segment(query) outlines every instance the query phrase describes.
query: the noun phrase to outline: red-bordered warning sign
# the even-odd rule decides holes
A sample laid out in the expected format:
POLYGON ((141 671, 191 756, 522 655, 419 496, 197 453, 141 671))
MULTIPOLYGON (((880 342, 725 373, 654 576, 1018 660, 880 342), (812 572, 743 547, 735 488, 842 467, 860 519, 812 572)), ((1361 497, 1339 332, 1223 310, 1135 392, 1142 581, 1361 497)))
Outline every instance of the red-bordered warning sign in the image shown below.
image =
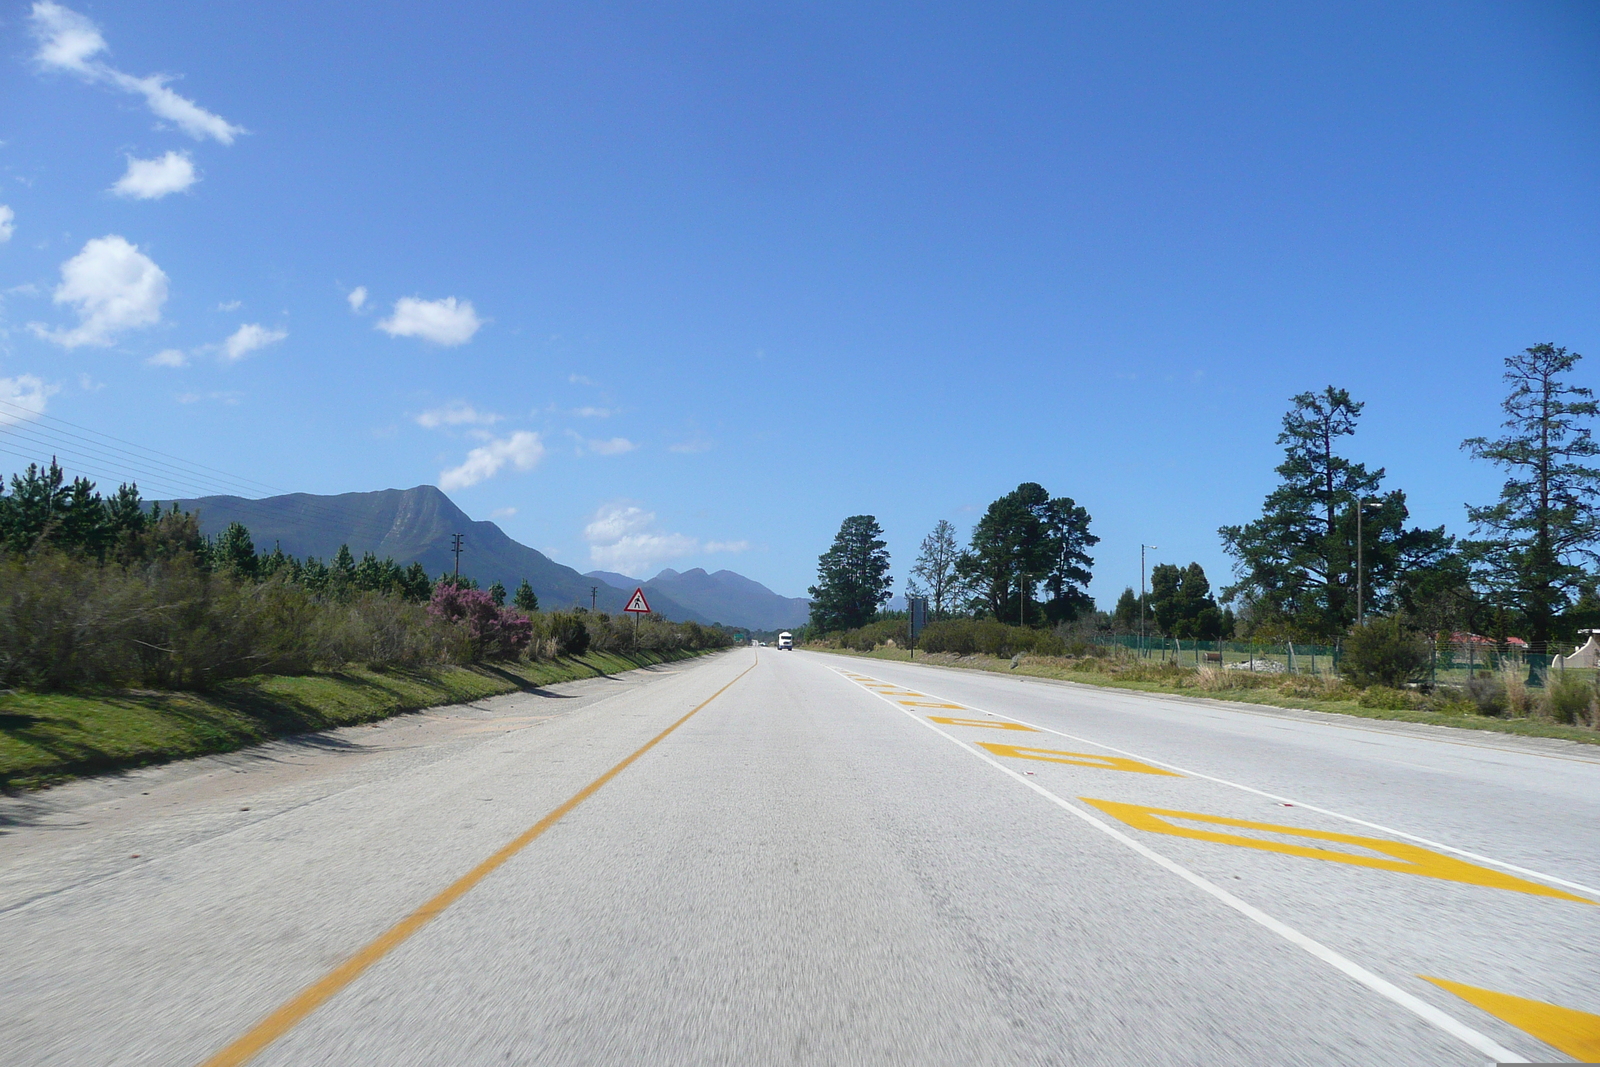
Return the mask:
POLYGON ((650 613, 651 610, 641 588, 636 589, 627 605, 623 610, 630 613, 650 613))

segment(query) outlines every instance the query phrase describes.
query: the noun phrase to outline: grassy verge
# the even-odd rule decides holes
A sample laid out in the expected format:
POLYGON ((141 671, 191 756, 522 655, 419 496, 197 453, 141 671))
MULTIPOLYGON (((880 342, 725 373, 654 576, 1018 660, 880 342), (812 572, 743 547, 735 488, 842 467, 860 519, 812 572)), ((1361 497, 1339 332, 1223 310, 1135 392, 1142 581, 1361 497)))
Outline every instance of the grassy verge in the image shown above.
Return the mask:
MULTIPOLYGON (((1050 678, 1097 686, 1339 714, 1359 717, 1456 727, 1525 736, 1554 738, 1600 745, 1600 731, 1533 718, 1501 718, 1410 709, 1366 708, 1353 700, 1320 698, 1286 693, 1273 689, 1203 689, 1198 686, 1124 677, 1109 672, 1078 669, 1078 661, 1053 657, 1024 656, 1014 667, 1012 660, 984 655, 916 654, 915 662, 1000 673, 1050 678)), ((815 650, 854 657, 905 662, 912 657, 904 650, 879 647, 869 654, 810 645, 815 650)))
POLYGON ((46 694, 14 692, 0 696, 0 788, 34 788, 79 776, 233 750, 271 738, 372 721, 402 713, 689 658, 699 653, 594 653, 542 663, 447 668, 419 671, 353 669, 327 674, 257 677, 228 684, 208 693, 126 691, 100 694, 46 694))

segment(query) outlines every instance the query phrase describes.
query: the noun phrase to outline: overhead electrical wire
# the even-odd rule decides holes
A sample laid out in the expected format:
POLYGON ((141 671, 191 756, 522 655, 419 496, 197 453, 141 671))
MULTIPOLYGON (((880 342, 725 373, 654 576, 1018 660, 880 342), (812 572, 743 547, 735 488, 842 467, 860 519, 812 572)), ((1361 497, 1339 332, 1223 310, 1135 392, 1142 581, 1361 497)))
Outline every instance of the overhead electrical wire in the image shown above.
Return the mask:
MULTIPOLYGON (((41 455, 18 450, 34 443, 55 457, 68 459, 72 475, 82 475, 104 485, 114 482, 135 484, 154 493, 154 499, 179 500, 218 496, 236 496, 248 499, 291 494, 289 490, 144 446, 0 398, 0 422, 16 420, 0 426, 0 453, 33 463, 41 463, 41 455)), ((298 501, 302 511, 330 520, 349 518, 311 498, 298 501)))

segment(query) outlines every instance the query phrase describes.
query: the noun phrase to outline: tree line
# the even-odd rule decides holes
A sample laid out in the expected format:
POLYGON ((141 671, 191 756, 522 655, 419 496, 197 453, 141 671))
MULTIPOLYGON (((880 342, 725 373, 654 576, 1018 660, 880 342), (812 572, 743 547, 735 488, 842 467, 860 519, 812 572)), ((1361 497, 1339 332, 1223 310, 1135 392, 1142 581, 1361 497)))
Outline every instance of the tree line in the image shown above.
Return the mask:
MULTIPOLYGON (((1039 483, 1027 482, 991 503, 975 526, 967 547, 960 548, 953 523, 941 519, 922 543, 907 586, 908 596, 927 596, 933 618, 941 620, 959 616, 990 617, 1019 625, 1040 626, 1069 622, 1094 609, 1087 591, 1093 560, 1087 551, 1100 540, 1090 530, 1090 514, 1070 497, 1052 497, 1039 483)), ((846 518, 828 551, 819 558, 818 584, 811 587, 811 629, 820 634, 854 629, 872 622, 891 594, 890 558, 877 519, 870 514, 846 518)))
MULTIPOLYGON (((1092 575, 1090 515, 1070 497, 1053 497, 1038 483, 1026 482, 989 505, 963 547, 951 522, 941 519, 920 545, 906 585, 908 594, 927 597, 933 619, 989 619, 1012 625, 1154 633, 1188 639, 1251 638, 1340 644, 1365 617, 1394 620, 1396 628, 1435 636, 1465 631, 1497 638, 1521 637, 1541 655, 1585 628, 1600 627, 1600 448, 1591 435, 1597 408, 1593 392, 1571 381, 1582 355, 1542 343, 1505 359, 1502 435, 1469 438, 1460 445, 1468 454, 1505 472, 1498 499, 1466 508, 1467 536, 1412 524, 1405 490, 1386 484, 1387 472, 1348 457, 1346 443, 1356 432, 1365 405, 1337 385, 1295 396, 1281 423, 1278 483, 1267 495, 1257 518, 1217 530, 1234 569, 1232 582, 1215 591, 1200 564, 1156 563, 1143 596, 1127 587, 1110 612, 1099 612, 1086 590, 1092 575)), ((810 588, 812 634, 852 631, 879 619, 893 584, 887 545, 874 515, 855 515, 845 519, 831 547, 819 559, 817 584, 810 588)))
POLYGON ((1345 637, 1363 614, 1397 618, 1412 629, 1435 635, 1467 630, 1504 640, 1517 635, 1539 654, 1600 621, 1595 564, 1600 562, 1600 447, 1591 436, 1597 410, 1592 391, 1570 381, 1581 354, 1543 343, 1505 359, 1502 435, 1469 438, 1460 446, 1472 457, 1504 471, 1501 493, 1492 503, 1466 506, 1467 536, 1410 525, 1405 491, 1385 486, 1385 468, 1370 469, 1342 454, 1343 439, 1354 436, 1364 405, 1337 386, 1295 396, 1277 440, 1285 449, 1279 484, 1265 499, 1260 518, 1218 530, 1235 565, 1236 582, 1223 590, 1255 632, 1333 642, 1345 637))
POLYGON ((0 494, 0 685, 44 690, 136 685, 149 688, 205 688, 242 675, 336 669, 348 663, 410 668, 641 649, 699 649, 725 647, 733 639, 721 629, 654 618, 634 627, 587 611, 539 613, 537 598, 525 578, 511 600, 499 582, 482 591, 471 578, 447 575, 430 580, 422 567, 366 554, 358 561, 346 544, 329 560, 258 551, 247 528, 235 522, 213 539, 202 534, 196 514, 144 503, 134 484, 103 497, 85 477, 69 480, 54 460, 46 467, 31 465, 0 494))

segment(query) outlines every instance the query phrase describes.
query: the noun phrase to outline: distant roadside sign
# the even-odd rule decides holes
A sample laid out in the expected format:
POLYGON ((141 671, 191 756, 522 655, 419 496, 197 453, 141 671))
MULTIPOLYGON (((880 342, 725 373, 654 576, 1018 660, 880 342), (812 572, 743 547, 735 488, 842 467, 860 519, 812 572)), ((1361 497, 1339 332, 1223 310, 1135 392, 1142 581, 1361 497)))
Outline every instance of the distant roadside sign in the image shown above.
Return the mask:
POLYGON ((623 611, 630 613, 648 614, 651 610, 641 588, 636 589, 623 611))
POLYGON ((928 604, 927 598, 922 596, 907 596, 908 612, 908 625, 910 641, 914 643, 926 625, 928 604))

